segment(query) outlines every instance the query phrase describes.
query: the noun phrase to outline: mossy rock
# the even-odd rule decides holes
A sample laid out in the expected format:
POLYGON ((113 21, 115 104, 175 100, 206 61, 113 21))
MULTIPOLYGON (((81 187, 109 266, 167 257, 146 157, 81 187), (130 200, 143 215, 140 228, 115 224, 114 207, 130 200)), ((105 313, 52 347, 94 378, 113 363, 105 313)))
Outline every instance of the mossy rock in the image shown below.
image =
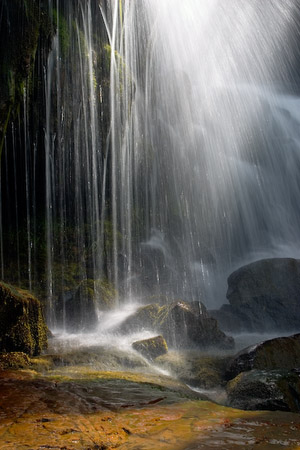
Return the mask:
POLYGON ((13 370, 20 369, 28 368, 30 364, 30 360, 27 354, 26 354, 22 352, 11 352, 9 353, 4 353, 0 354, 0 370, 13 369, 13 370))
POLYGON ((140 353, 148 359, 153 360, 158 357, 167 353, 168 352, 168 348, 167 344, 165 340, 162 336, 156 336, 151 338, 133 342, 132 346, 134 350, 138 351, 140 353))
POLYGON ((43 316, 40 302, 32 295, 28 292, 0 282, 0 351, 5 352, 23 352, 31 356, 40 354, 42 350, 47 347, 47 328, 43 316))

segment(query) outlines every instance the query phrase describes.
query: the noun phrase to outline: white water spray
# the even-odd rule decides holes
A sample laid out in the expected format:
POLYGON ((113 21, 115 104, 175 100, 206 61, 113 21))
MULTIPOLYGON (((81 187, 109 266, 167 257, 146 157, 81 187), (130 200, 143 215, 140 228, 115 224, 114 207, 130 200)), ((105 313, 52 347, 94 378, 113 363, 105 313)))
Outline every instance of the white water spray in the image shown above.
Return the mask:
POLYGON ((118 17, 119 2, 114 2, 113 49, 117 55, 112 68, 113 179, 114 219, 124 236, 129 237, 117 251, 131 256, 127 269, 132 291, 148 290, 191 299, 201 299, 210 306, 224 302, 225 280, 232 269, 262 254, 270 256, 299 256, 300 211, 298 205, 300 186, 298 179, 300 155, 298 97, 293 90, 297 70, 295 58, 295 44, 298 33, 299 4, 292 0, 283 3, 275 0, 262 4, 256 0, 230 1, 167 1, 123 1, 123 23, 118 17), (157 235, 165 236, 157 248, 157 235), (194 268, 205 267, 202 273, 194 268))

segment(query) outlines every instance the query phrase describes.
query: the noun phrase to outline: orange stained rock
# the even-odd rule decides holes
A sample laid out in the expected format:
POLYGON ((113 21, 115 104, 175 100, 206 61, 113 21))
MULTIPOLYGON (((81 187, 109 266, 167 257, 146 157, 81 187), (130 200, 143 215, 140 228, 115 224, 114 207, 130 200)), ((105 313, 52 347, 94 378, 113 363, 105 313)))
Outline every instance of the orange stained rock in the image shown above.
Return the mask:
POLYGON ((158 389, 144 383, 140 384, 117 379, 113 380, 106 379, 80 382, 76 380, 72 382, 56 381, 36 376, 29 372, 8 372, 0 374, 0 450, 40 450, 44 449, 61 450, 108 450, 117 448, 121 450, 155 450, 242 449, 275 450, 285 448, 292 450, 300 449, 300 416, 292 413, 248 412, 222 407, 207 401, 194 400, 158 389), (112 392, 108 399, 107 385, 112 392))

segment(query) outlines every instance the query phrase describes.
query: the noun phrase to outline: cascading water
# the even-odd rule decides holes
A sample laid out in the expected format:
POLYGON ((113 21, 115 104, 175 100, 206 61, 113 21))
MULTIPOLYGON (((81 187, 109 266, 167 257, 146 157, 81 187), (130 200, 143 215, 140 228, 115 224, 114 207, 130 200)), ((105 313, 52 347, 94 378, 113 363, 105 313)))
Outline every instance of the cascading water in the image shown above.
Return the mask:
MULTIPOLYGON (((104 201, 105 181, 103 174, 105 163, 105 137, 103 137, 105 127, 103 114, 109 115, 109 111, 103 111, 102 92, 105 82, 103 65, 109 65, 109 52, 97 31, 94 15, 100 9, 91 2, 75 2, 62 6, 58 0, 52 7, 57 28, 46 71, 47 113, 45 136, 46 157, 45 161, 46 185, 46 220, 48 289, 48 317, 53 327, 60 316, 60 325, 64 325, 68 312, 66 305, 70 295, 68 291, 68 276, 72 275, 79 283, 89 280, 99 280, 104 274, 103 240, 106 232, 105 225, 106 206, 104 201), (55 305, 52 300, 58 298, 55 305)), ((84 300, 78 314, 85 314, 84 300)))
MULTIPOLYGON (((109 83, 110 49, 98 2, 76 0, 66 3, 59 0, 49 0, 48 5, 43 2, 33 2, 26 6, 25 2, 17 6, 4 4, 2 18, 9 33, 12 22, 16 28, 24 25, 21 35, 35 36, 28 18, 31 14, 41 20, 40 26, 45 34, 34 48, 35 54, 28 56, 24 49, 27 65, 20 83, 20 104, 16 119, 6 131, 2 169, 1 262, 2 278, 10 282, 33 290, 46 304, 48 322, 51 327, 65 327, 69 311, 75 308, 67 303, 78 287, 96 290, 104 287, 99 283, 93 287, 94 281, 113 278, 111 267, 112 229, 110 218, 110 206, 105 201, 105 192, 109 187, 109 181, 105 175, 107 168, 107 139, 109 124, 109 107, 107 103, 109 83), (51 40, 50 52, 47 46, 47 39, 51 40)), ((83 300, 77 315, 85 315, 85 304, 83 300)))
POLYGON ((112 44, 118 55, 113 65, 112 102, 112 121, 115 135, 112 143, 115 219, 124 237, 122 251, 126 260, 131 290, 140 293, 162 293, 188 299, 200 299, 210 306, 223 303, 226 290, 225 278, 237 266, 262 256, 299 256, 299 235, 300 211, 298 206, 299 186, 299 98, 294 91, 299 60, 297 41, 299 37, 299 3, 293 0, 282 2, 273 0, 263 4, 255 0, 232 1, 228 2, 199 0, 175 1, 144 0, 124 2, 122 23, 117 13, 119 2, 115 2, 113 37, 117 33, 115 28, 119 27, 119 39, 114 38, 112 44))
POLYGON ((51 327, 65 327, 69 317, 80 316, 79 329, 92 327, 86 309, 91 289, 100 294, 108 280, 115 285, 124 301, 162 294, 172 299, 201 300, 210 308, 224 303, 226 278, 235 267, 259 257, 272 256, 298 256, 300 220, 298 172, 300 168, 299 99, 298 95, 300 58, 298 49, 300 8, 297 0, 270 0, 264 5, 258 0, 231 0, 225 3, 220 0, 153 0, 71 1, 49 0, 47 7, 40 1, 38 6, 49 15, 52 29, 52 42, 49 54, 36 63, 37 78, 43 80, 33 93, 29 81, 23 86, 22 117, 7 129, 2 166, 1 221, 2 232, 0 244, 2 278, 32 289, 46 299, 48 320, 51 327), (42 99, 39 108, 43 113, 32 116, 30 110, 33 95, 42 99))

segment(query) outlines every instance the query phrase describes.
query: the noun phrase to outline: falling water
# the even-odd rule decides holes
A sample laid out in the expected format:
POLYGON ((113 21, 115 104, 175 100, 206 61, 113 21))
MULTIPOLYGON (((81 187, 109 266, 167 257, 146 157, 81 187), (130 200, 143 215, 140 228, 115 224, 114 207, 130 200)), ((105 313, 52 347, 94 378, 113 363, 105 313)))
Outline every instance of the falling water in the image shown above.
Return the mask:
POLYGON ((113 279, 111 248, 113 247, 111 214, 105 191, 109 189, 109 164, 107 156, 109 143, 109 108, 107 104, 109 80, 110 49, 102 16, 97 2, 76 0, 69 2, 50 0, 46 2, 33 2, 32 9, 26 9, 23 3, 14 7, 9 4, 4 5, 3 23, 8 32, 21 21, 20 37, 34 34, 28 19, 28 12, 39 15, 40 37, 36 47, 30 55, 22 48, 26 58, 15 82, 13 65, 8 75, 17 86, 8 83, 8 87, 15 93, 15 109, 4 140, 3 162, 1 170, 1 238, 0 242, 2 279, 34 291, 47 305, 47 316, 50 327, 66 325, 66 303, 81 283, 88 280, 113 279))
MULTIPOLYGON (((103 146, 101 131, 101 108, 99 102, 101 87, 98 82, 103 46, 100 36, 96 36, 96 24, 93 20, 92 5, 90 1, 63 5, 58 0, 50 8, 54 15, 56 29, 52 49, 49 55, 46 76, 47 108, 45 138, 46 156, 45 160, 46 186, 46 225, 49 317, 54 326, 56 319, 54 299, 58 298, 62 306, 62 318, 65 318, 65 305, 70 287, 67 278, 73 277, 79 282, 89 279, 98 280, 103 274, 103 260, 100 247, 101 235, 101 225, 100 220, 101 210, 103 146)), ((101 219, 105 220, 103 211, 101 219)))
POLYGON ((299 27, 300 9, 298 0, 228 0, 115 0, 107 1, 75 0, 68 2, 50 0, 39 4, 46 10, 51 22, 51 48, 47 56, 40 55, 34 66, 42 85, 34 87, 41 104, 42 118, 31 115, 32 85, 26 80, 21 115, 6 132, 1 178, 1 232, 0 245, 2 278, 35 290, 48 304, 47 316, 50 326, 65 326, 68 302, 80 285, 86 281, 109 280, 117 288, 124 303, 157 294, 189 300, 202 300, 209 308, 224 303, 226 277, 240 265, 265 256, 300 256, 299 172, 300 168, 299 27))
POLYGON ((206 304, 215 305, 224 301, 226 276, 237 266, 262 256, 298 256, 300 213, 298 202, 300 191, 299 177, 300 149, 299 142, 300 100, 294 89, 299 80, 296 76, 299 63, 297 44, 299 37, 299 4, 296 0, 260 2, 253 0, 223 2, 202 0, 173 1, 140 0, 123 2, 123 19, 119 18, 120 2, 114 1, 112 43, 117 55, 112 64, 112 76, 113 170, 115 220, 124 238, 118 252, 126 257, 131 290, 141 293, 159 293, 203 300, 206 304))

